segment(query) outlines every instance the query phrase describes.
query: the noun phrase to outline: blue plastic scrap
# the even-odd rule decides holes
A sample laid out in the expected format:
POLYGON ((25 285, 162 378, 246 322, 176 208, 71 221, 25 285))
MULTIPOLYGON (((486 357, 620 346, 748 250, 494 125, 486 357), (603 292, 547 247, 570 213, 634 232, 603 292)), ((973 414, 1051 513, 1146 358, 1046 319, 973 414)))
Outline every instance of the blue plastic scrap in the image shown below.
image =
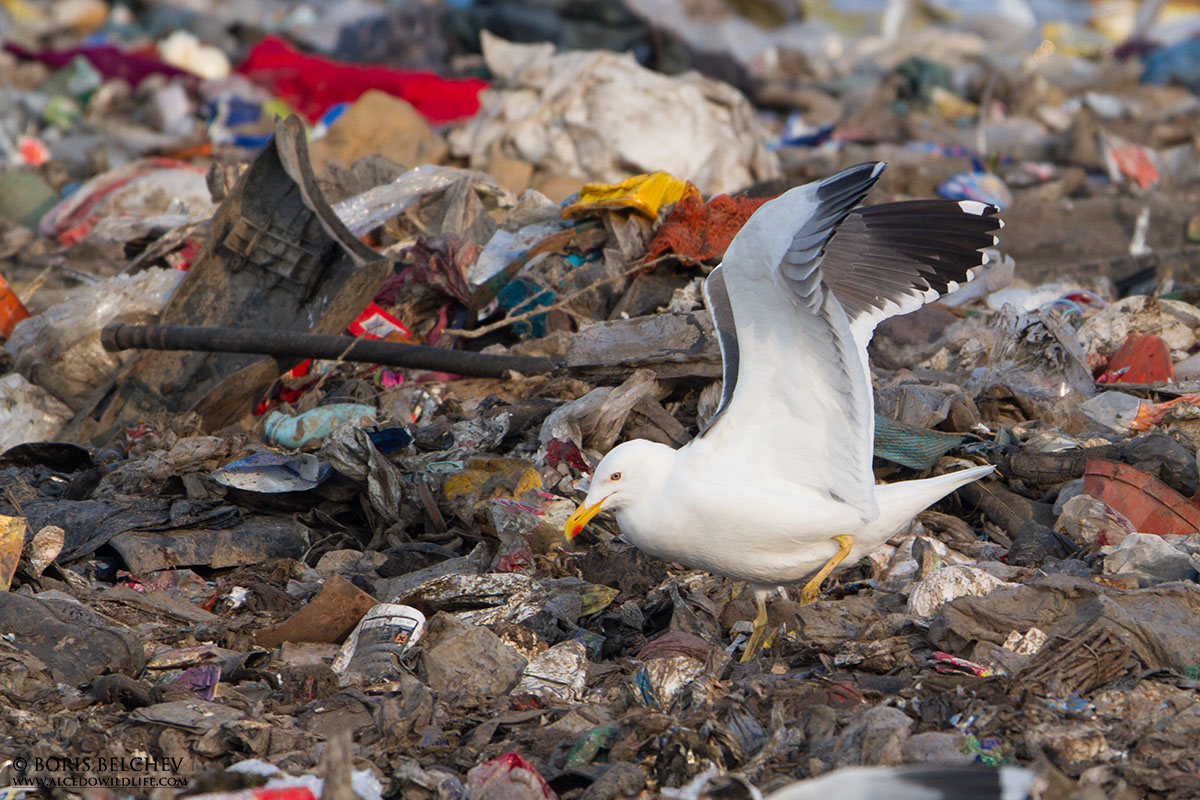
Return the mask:
MULTIPOLYGON (((518 277, 511 280, 497 293, 498 303, 512 314, 518 314, 532 311, 540 307, 550 306, 556 298, 556 293, 523 278, 518 277)), ((539 337, 546 336, 546 314, 539 314, 513 325, 518 334, 539 337)))
POLYGON ((314 488, 326 480, 331 472, 331 466, 310 454, 293 455, 267 451, 262 451, 229 463, 215 470, 212 474, 213 479, 223 485, 247 491, 272 494, 285 492, 304 491, 314 488))
POLYGON ((915 469, 927 469, 935 465, 940 457, 962 443, 965 437, 961 435, 925 429, 907 425, 877 414, 875 418, 874 453, 879 458, 915 469))
POLYGON ((1144 69, 1140 80, 1145 83, 1158 84, 1179 83, 1185 85, 1194 92, 1200 92, 1200 38, 1190 38, 1171 45, 1158 48, 1142 56, 1144 69))
POLYGON ((980 170, 956 174, 940 185, 937 191, 942 197, 953 200, 970 200, 991 204, 1002 210, 1012 205, 1013 199, 1011 192, 1002 180, 993 173, 980 170))

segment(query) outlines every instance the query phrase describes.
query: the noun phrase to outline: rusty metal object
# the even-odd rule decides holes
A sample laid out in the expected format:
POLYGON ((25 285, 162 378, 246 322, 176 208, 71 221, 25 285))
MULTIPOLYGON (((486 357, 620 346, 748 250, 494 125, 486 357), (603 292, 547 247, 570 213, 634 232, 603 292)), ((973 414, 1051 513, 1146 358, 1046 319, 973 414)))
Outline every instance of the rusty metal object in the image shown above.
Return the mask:
POLYGON ((128 349, 185 350, 226 353, 252 353, 284 358, 312 358, 371 363, 415 369, 424 369, 478 377, 501 377, 510 370, 524 374, 539 374, 553 371, 558 365, 553 359, 483 353, 366 339, 356 339, 345 336, 300 333, 289 331, 239 328, 213 328, 189 326, 141 325, 114 323, 102 330, 101 339, 106 350, 116 351, 128 349))

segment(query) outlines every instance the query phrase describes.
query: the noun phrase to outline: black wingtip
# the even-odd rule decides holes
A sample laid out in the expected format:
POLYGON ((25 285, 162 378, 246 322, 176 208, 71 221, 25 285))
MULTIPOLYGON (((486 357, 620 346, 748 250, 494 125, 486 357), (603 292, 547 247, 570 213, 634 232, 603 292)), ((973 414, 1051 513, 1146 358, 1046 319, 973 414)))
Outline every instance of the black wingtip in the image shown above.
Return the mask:
POLYGON ((823 201, 829 201, 849 195, 856 194, 864 196, 878 179, 886 166, 886 162, 865 162, 846 169, 822 181, 817 190, 817 199, 823 201))

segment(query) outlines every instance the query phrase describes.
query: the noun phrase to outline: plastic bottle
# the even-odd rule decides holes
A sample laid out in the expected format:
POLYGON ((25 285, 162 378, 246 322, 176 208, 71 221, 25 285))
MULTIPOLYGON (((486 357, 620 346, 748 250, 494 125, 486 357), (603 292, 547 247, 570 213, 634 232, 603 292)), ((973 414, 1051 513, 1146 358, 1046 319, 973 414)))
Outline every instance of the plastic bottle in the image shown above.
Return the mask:
POLYGON ((269 443, 286 448, 297 449, 312 441, 325 438, 339 426, 346 423, 365 418, 374 419, 378 413, 375 407, 369 405, 344 403, 321 406, 294 417, 278 411, 271 412, 264 421, 264 436, 269 443))
POLYGON ((1145 407, 1149 408, 1152 404, 1138 397, 1118 391, 1110 390, 1097 395, 1080 405, 1079 409, 1087 419, 1117 433, 1128 433, 1132 430, 1131 426, 1145 407))

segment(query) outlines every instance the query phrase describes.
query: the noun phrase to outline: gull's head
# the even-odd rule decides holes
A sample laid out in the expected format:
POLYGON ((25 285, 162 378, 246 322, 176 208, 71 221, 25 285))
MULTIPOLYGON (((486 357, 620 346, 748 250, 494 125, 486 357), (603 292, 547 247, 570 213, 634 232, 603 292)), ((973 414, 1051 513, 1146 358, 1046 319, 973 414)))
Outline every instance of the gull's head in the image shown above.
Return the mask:
POLYGON ((587 496, 584 501, 568 520, 565 527, 566 538, 570 540, 580 533, 585 525, 602 510, 621 511, 655 495, 670 472, 677 452, 666 445, 644 440, 633 440, 617 446, 606 455, 595 469, 587 496))

